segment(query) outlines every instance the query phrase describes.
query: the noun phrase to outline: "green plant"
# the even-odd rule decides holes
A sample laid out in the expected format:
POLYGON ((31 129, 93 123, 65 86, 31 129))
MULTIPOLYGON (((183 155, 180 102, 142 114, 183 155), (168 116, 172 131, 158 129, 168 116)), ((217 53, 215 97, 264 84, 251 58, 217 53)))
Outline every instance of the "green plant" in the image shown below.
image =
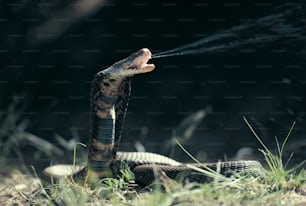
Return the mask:
POLYGON ((301 167, 305 164, 306 160, 303 161, 296 166, 290 169, 287 169, 287 166, 293 155, 292 153, 284 165, 283 155, 284 149, 287 142, 290 136, 295 125, 295 121, 292 125, 288 133, 280 145, 276 137, 276 141, 278 153, 279 154, 275 155, 270 151, 257 134, 245 117, 244 116, 244 120, 252 132, 264 149, 260 149, 264 156, 267 164, 269 167, 270 171, 267 171, 265 180, 270 184, 271 190, 279 190, 284 189, 286 190, 291 189, 295 189, 301 185, 305 180, 305 176, 303 176, 303 169, 297 176, 296 173, 301 167))

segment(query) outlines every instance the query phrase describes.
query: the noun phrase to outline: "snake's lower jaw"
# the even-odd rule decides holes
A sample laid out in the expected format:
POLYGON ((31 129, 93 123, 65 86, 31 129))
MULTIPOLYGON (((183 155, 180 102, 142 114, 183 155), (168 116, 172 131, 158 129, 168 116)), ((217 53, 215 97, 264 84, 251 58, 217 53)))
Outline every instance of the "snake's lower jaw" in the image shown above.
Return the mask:
POLYGON ((155 69, 155 65, 153 64, 147 64, 143 66, 139 69, 140 73, 145 73, 153 71, 155 69))

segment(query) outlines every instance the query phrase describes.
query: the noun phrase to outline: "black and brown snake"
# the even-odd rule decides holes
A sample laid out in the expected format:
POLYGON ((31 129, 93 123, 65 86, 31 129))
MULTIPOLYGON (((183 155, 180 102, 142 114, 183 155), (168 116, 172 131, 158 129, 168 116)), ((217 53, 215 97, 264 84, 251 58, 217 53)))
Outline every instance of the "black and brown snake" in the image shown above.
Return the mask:
MULTIPOLYGON (((187 164, 178 162, 168 157, 153 153, 143 152, 117 152, 121 138, 122 130, 125 117, 131 92, 131 77, 136 74, 151 72, 155 69, 154 64, 146 64, 151 57, 151 53, 149 49, 143 48, 124 59, 101 71, 96 74, 92 84, 90 100, 91 118, 91 125, 90 138, 88 146, 88 161, 86 166, 60 165, 50 166, 44 170, 44 174, 55 177, 59 177, 71 175, 84 176, 94 179, 101 179, 107 177, 117 177, 123 164, 128 166, 135 176, 135 182, 140 185, 147 185, 153 182, 156 176, 156 171, 162 172, 170 178, 175 179, 182 176, 184 180, 200 182, 206 182, 211 179, 190 168, 187 164)), ((229 176, 235 173, 247 172, 248 173, 260 173, 262 166, 258 161, 234 161, 213 163, 191 164, 199 168, 206 170, 209 168, 216 171, 225 176, 229 176)))

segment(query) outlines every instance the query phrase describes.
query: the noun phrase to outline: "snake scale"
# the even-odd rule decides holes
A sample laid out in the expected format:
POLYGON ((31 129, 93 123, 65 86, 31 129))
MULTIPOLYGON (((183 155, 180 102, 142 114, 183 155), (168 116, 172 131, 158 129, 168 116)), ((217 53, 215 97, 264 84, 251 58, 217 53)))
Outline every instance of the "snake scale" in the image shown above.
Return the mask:
MULTIPOLYGON (((101 71, 96 74, 92 84, 90 101, 91 115, 91 126, 87 166, 59 165, 50 166, 46 168, 43 173, 48 176, 59 177, 71 175, 88 177, 94 180, 101 179, 107 177, 117 177, 124 162, 135 175, 135 182, 142 186, 147 185, 153 182, 156 176, 156 172, 162 172, 169 177, 174 179, 182 176, 184 180, 200 182, 206 182, 211 179, 190 168, 187 164, 178 162, 168 157, 153 153, 143 152, 117 152, 121 138, 123 123, 125 118, 131 91, 131 77, 136 74, 151 72, 155 69, 155 64, 146 64, 151 57, 151 53, 149 49, 143 48, 124 59, 101 71)), ((234 161, 213 163, 197 164, 191 164, 205 170, 209 168, 216 171, 225 176, 229 176, 234 173, 249 172, 256 174, 262 170, 262 165, 257 161, 234 161)))

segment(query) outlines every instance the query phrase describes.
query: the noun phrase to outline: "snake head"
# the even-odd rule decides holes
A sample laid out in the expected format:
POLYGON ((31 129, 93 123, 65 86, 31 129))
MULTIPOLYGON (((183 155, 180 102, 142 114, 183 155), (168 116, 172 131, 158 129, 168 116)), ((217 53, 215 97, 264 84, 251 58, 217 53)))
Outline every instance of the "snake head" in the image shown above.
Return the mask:
POLYGON ((152 55, 149 49, 145 48, 143 48, 132 54, 126 58, 116 63, 112 66, 113 68, 113 72, 117 73, 117 75, 131 76, 137 74, 150 72, 155 69, 155 65, 153 64, 147 64, 152 55))

